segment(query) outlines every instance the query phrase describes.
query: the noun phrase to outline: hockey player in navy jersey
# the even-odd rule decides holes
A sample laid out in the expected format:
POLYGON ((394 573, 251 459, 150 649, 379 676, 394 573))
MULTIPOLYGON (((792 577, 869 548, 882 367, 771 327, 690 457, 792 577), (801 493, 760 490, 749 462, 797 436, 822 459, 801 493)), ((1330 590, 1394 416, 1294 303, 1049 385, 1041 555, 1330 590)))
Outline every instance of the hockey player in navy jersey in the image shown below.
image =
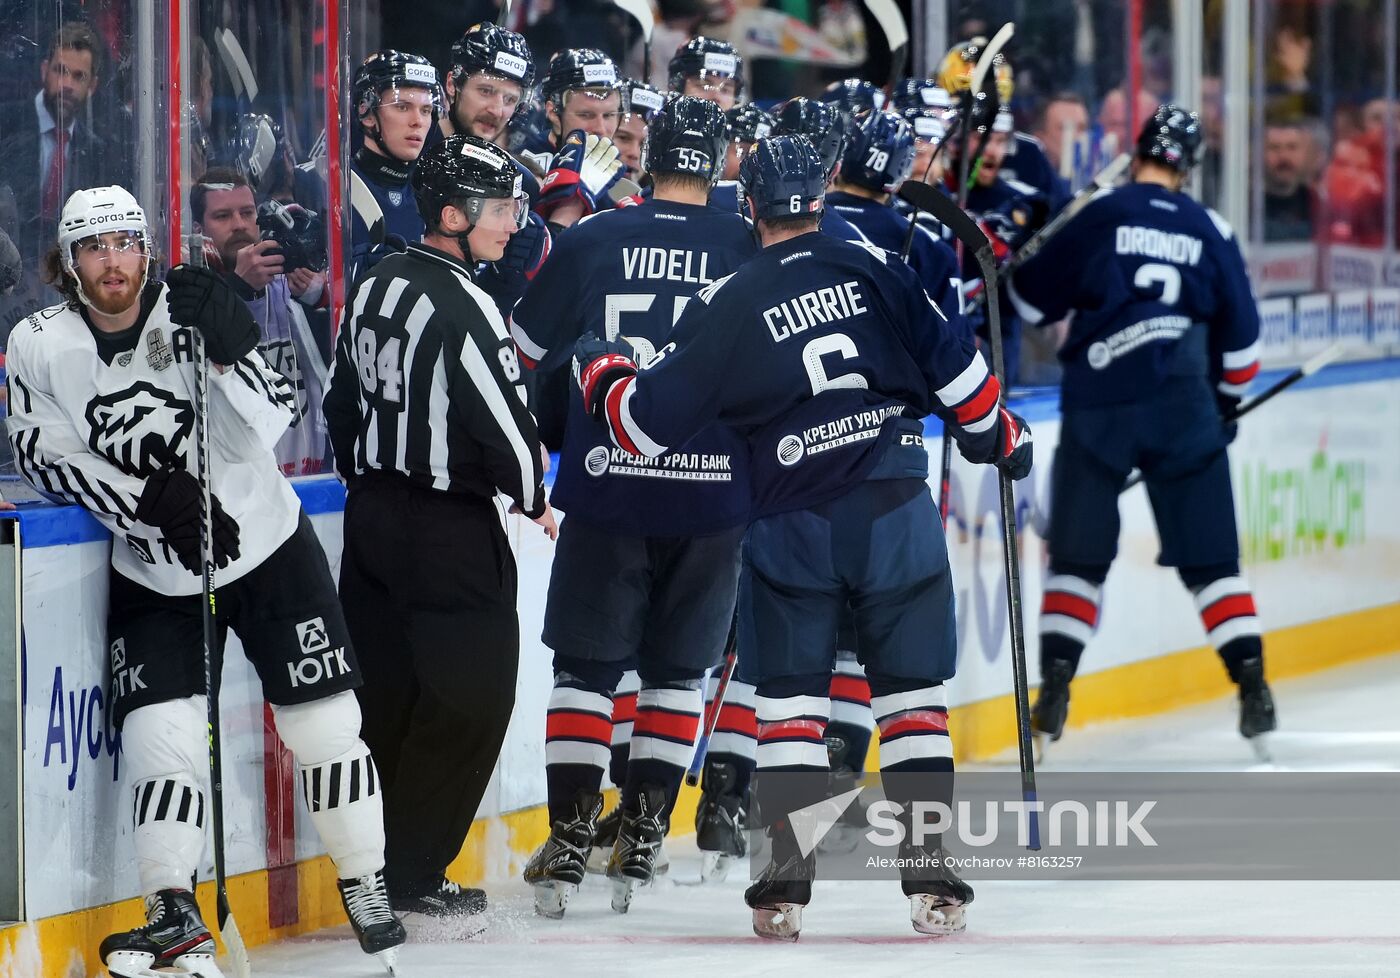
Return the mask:
POLYGON ((536 160, 546 172, 535 210, 559 228, 571 226, 581 218, 612 206, 608 193, 623 177, 623 165, 613 140, 621 113, 621 79, 613 60, 597 49, 569 49, 554 54, 541 82, 541 94, 550 128, 552 157, 536 160))
MULTIPOLYGON (((749 515, 747 455, 742 441, 726 428, 711 425, 662 456, 614 447, 573 396, 552 501, 566 513, 556 551, 545 615, 543 642, 554 651, 555 684, 546 728, 546 763, 551 836, 530 861, 524 877, 536 887, 538 912, 559 917, 582 877, 602 802, 597 789, 609 761, 612 697, 627 662, 635 655, 641 678, 619 830, 607 871, 615 883, 614 908, 625 912, 635 884, 648 882, 695 738, 701 705, 700 678, 720 656, 732 621, 739 567, 739 542, 749 515)), ((743 218, 708 206, 707 197, 723 166, 728 134, 722 111, 709 101, 677 96, 659 113, 649 128, 646 168, 655 181, 655 195, 639 206, 596 214, 568 232, 515 311, 512 333, 527 364, 544 370, 569 361, 576 339, 593 331, 628 346, 643 362, 668 343, 674 324, 696 292, 735 270, 755 249, 743 218)))
POLYGON ((724 111, 733 108, 744 90, 743 59, 733 45, 727 41, 701 36, 692 38, 678 48, 668 65, 668 80, 672 92, 713 101, 724 111))
MULTIPOLYGON (((450 68, 446 79, 447 107, 439 123, 444 136, 458 133, 497 143, 535 79, 532 52, 521 35, 489 23, 478 23, 468 28, 452 46, 450 68)), ((480 265, 477 283, 492 299, 505 319, 530 280, 548 258, 552 240, 543 218, 532 213, 527 225, 512 235, 502 259, 480 265)), ((540 196, 540 183, 528 165, 513 159, 522 179, 522 188, 533 209, 540 196)))
MULTIPOLYGON (((582 401, 589 414, 604 422, 620 451, 658 458, 717 421, 744 432, 751 459, 753 519, 745 543, 738 617, 746 677, 758 685, 759 770, 822 773, 828 766, 824 736, 838 615, 850 603, 884 738, 881 753, 884 772, 952 772, 943 683, 953 675, 956 656, 952 588, 939 518, 929 491, 921 418, 939 408, 950 416, 962 452, 976 462, 994 462, 1019 479, 1029 473, 1032 449, 1029 428, 999 404, 999 387, 967 332, 929 299, 913 272, 892 255, 818 234, 826 175, 825 163, 802 136, 762 140, 743 165, 742 180, 764 250, 736 272, 705 288, 690 302, 667 342, 641 372, 622 344, 589 336, 574 349, 582 401)), ((769 825, 773 861, 745 894, 760 936, 794 938, 811 891, 815 857, 800 853, 792 828, 781 818, 769 825)), ((916 930, 935 935, 960 930, 973 892, 928 851, 906 841, 909 870, 903 884, 916 930)))
POLYGON ((624 79, 620 87, 622 95, 619 122, 613 138, 628 178, 638 181, 644 172, 643 154, 648 125, 665 104, 665 96, 651 85, 631 79, 624 79))
POLYGON ((437 72, 426 57, 384 49, 369 56, 356 70, 352 85, 352 96, 363 134, 362 145, 351 161, 351 180, 359 194, 352 194, 352 202, 371 197, 374 206, 367 212, 357 205, 352 210, 352 280, 388 251, 382 247, 386 240, 405 243, 420 240, 424 228, 409 184, 412 167, 426 145, 442 107, 437 72))
POLYGON ((937 149, 947 134, 949 125, 955 114, 952 97, 933 79, 910 78, 901 83, 893 98, 893 109, 909 123, 915 135, 915 157, 910 179, 935 185, 942 183, 943 173, 937 149))
MULTIPOLYGON (((854 224, 870 242, 898 257, 908 233, 910 223, 890 206, 891 195, 910 174, 914 157, 914 134, 908 123, 893 112, 856 112, 846 130, 846 141, 841 164, 827 201, 830 208, 854 224)), ((958 309, 960 276, 954 251, 923 224, 916 224, 910 263, 932 299, 945 309, 958 309)))
MULTIPOLYGON (((796 97, 780 105, 774 112, 773 135, 804 135, 817 151, 826 167, 828 186, 838 173, 845 144, 845 132, 841 114, 832 104, 803 97, 796 97)), ((844 241, 871 243, 864 234, 833 207, 823 209, 821 224, 821 232, 844 241)))
POLYGON ((1240 574, 1238 537, 1226 447, 1234 433, 1220 418, 1236 406, 1258 368, 1259 319, 1238 244, 1226 222, 1180 191, 1201 150, 1201 125, 1195 114, 1170 104, 1159 107, 1137 140, 1132 183, 1097 198, 1015 274, 1013 298, 1028 323, 1052 322, 1074 313, 1061 351, 1063 424, 1053 472, 1048 546, 1050 562, 1041 615, 1041 690, 1032 716, 1037 731, 1053 740, 1062 734, 1070 699, 1070 683, 1099 618, 1103 583, 1117 551, 1119 494, 1135 466, 1142 472, 1162 543, 1158 563, 1174 568, 1193 596, 1207 634, 1240 692, 1240 733, 1251 739, 1275 728, 1274 706, 1264 675, 1260 626, 1250 588, 1240 574))
POLYGON ((259 335, 252 313, 222 277, 210 269, 178 266, 160 283, 153 278, 154 247, 144 213, 128 190, 114 186, 75 191, 64 204, 56 248, 45 259, 47 278, 64 300, 15 324, 7 349, 8 430, 19 472, 34 488, 55 501, 83 506, 114 535, 108 579, 109 709, 121 738, 128 827, 148 923, 103 939, 99 956, 115 978, 143 978, 159 971, 217 978, 214 943, 190 888, 205 859, 210 764, 205 668, 201 655, 201 481, 195 474, 196 329, 208 360, 209 470, 207 488, 218 590, 218 632, 212 665, 218 677, 228 628, 240 637, 282 737, 300 767, 312 823, 335 864, 342 899, 363 950, 392 958, 406 934, 391 910, 384 878, 384 823, 375 762, 360 735, 361 714, 353 691, 362 681, 325 555, 294 491, 278 470, 272 449, 291 420, 293 393, 256 351, 259 335))

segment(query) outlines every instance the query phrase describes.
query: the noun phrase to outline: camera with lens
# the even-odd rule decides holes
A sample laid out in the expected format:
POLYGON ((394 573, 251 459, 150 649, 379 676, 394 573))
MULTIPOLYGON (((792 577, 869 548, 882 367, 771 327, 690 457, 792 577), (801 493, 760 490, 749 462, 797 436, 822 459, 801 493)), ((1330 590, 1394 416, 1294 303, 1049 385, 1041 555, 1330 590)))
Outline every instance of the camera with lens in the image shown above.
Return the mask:
POLYGON ((275 200, 268 200, 258 206, 257 219, 261 239, 275 241, 284 258, 284 273, 290 273, 302 267, 317 272, 325 271, 328 263, 325 241, 325 228, 317 213, 295 204, 285 205, 275 200))

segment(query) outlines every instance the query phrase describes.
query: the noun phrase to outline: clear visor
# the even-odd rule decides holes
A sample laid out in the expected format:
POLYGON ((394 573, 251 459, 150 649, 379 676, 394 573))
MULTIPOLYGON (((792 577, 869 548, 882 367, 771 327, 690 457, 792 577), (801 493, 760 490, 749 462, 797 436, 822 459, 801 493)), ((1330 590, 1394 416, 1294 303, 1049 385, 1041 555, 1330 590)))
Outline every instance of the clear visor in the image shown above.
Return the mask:
POLYGON ((78 240, 71 245, 72 259, 74 263, 95 263, 115 260, 125 255, 134 254, 145 256, 148 251, 145 232, 136 230, 116 230, 78 240))
POLYGON ((529 198, 523 193, 511 198, 489 198, 473 196, 462 199, 457 204, 466 214, 474 227, 480 227, 489 231, 508 231, 513 232, 523 229, 528 220, 529 208, 529 198))
POLYGON ((442 112, 443 103, 439 87, 435 87, 431 90, 415 86, 390 86, 379 93, 379 107, 381 111, 401 112, 406 115, 417 113, 431 119, 434 113, 442 112))
POLYGON ((733 75, 714 71, 702 70, 687 77, 687 87, 697 87, 706 92, 722 93, 733 95, 737 92, 737 79, 733 75))

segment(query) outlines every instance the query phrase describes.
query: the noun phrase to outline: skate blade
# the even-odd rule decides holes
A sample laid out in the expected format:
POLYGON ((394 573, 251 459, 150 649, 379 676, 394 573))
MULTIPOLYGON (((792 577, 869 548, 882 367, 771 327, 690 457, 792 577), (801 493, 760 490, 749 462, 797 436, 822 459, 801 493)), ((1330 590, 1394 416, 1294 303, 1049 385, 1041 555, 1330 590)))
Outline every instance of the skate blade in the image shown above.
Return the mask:
POLYGON ((911 897, 911 921, 916 932, 929 936, 938 937, 945 936, 963 931, 966 927, 965 906, 961 904, 945 904, 941 898, 932 894, 916 894, 911 897))
POLYGON ((771 908, 753 908, 753 930, 756 935, 766 939, 794 942, 799 939, 803 905, 790 903, 780 903, 771 908))
POLYGON ((733 857, 726 853, 711 851, 702 851, 701 883, 719 883, 724 881, 732 864, 733 857))
POLYGON ((548 881, 533 884, 536 914, 551 919, 563 919, 569 900, 578 888, 577 884, 558 881, 548 881))
POLYGON ((211 954, 204 953, 193 953, 176 956, 169 967, 164 967, 159 971, 153 970, 154 956, 146 952, 115 951, 107 958, 105 965, 112 978, 171 978, 171 976, 188 975, 194 978, 225 978, 211 954))
POLYGON ((1033 753, 1034 763, 1038 766, 1044 763, 1049 745, 1052 741, 1050 735, 1036 730, 1033 734, 1033 753))
POLYGON ((611 877, 613 892, 611 902, 611 906, 614 911, 621 914, 626 914, 629 910, 633 895, 638 885, 645 885, 640 881, 628 878, 611 877))
POLYGON ((612 847, 593 846, 590 850, 586 865, 586 872, 591 875, 605 875, 612 851, 612 847))
POLYGON ((399 947, 396 946, 382 951, 376 952, 375 956, 385 968, 388 974, 393 978, 398 978, 399 974, 398 967, 398 961, 399 947))
POLYGON ((1274 754, 1272 748, 1272 739, 1269 733, 1265 732, 1246 739, 1261 764, 1274 764, 1274 754))

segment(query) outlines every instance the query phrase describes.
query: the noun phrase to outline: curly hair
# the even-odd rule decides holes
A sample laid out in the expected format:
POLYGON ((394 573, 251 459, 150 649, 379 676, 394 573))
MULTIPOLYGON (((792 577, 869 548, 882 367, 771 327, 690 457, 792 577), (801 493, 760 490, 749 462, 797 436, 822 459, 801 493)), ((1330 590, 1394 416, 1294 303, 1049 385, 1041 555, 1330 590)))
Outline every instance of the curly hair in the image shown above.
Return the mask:
POLYGON ((79 311, 81 307, 77 279, 64 268, 62 252, 57 244, 42 256, 41 276, 43 281, 61 293, 67 306, 74 311, 79 311))

